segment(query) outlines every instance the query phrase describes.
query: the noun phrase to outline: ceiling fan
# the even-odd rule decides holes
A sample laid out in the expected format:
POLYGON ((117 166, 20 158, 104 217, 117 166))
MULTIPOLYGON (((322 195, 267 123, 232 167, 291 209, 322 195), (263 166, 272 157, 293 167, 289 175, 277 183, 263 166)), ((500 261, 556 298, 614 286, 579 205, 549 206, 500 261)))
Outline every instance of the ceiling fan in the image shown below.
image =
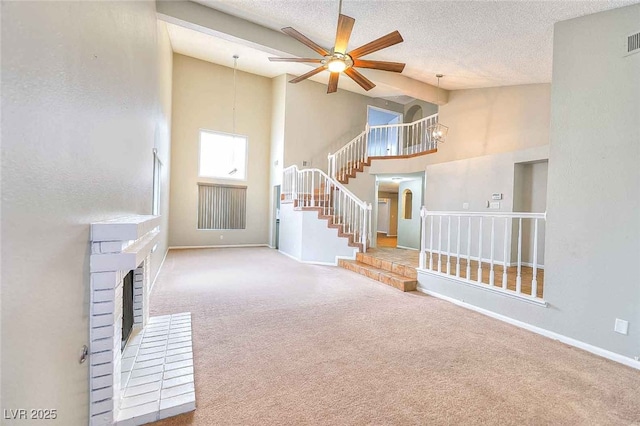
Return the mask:
POLYGON ((402 42, 403 38, 397 30, 357 48, 347 52, 347 46, 355 22, 354 18, 339 13, 335 44, 332 50, 328 50, 322 47, 291 27, 282 28, 283 32, 304 44, 324 57, 322 58, 284 58, 270 57, 269 60, 273 62, 289 62, 318 63, 322 65, 290 81, 290 83, 297 83, 323 71, 327 69, 330 73, 327 93, 333 93, 337 91, 339 76, 342 71, 366 91, 370 90, 376 85, 354 68, 368 68, 401 73, 405 67, 404 63, 367 60, 360 59, 361 57, 402 42))

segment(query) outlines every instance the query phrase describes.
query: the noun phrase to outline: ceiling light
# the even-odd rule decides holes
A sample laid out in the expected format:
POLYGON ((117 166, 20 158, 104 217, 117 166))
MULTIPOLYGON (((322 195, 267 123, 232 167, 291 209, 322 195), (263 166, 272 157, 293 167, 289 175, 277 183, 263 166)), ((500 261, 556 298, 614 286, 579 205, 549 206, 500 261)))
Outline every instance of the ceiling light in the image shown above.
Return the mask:
POLYGON ((327 65, 330 72, 340 72, 344 71, 347 67, 347 66, 344 60, 335 58, 337 59, 332 59, 327 65))

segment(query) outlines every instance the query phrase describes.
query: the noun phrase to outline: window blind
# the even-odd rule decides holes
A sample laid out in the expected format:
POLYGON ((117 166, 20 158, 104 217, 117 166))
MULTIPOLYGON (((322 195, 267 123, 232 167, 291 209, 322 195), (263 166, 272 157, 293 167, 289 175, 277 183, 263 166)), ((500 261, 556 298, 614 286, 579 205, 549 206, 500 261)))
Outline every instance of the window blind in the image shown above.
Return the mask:
POLYGON ((206 183, 198 183, 198 229, 246 229, 246 186, 227 185, 206 183))

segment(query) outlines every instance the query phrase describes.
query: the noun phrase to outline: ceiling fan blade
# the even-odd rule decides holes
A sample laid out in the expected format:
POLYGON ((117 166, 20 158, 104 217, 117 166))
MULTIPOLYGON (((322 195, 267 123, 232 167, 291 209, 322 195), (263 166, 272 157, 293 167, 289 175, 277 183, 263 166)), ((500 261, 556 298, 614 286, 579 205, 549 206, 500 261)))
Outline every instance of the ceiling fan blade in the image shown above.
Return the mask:
POLYGON ((328 51, 317 44, 301 33, 291 27, 286 27, 281 30, 286 34, 294 38, 307 46, 321 55, 324 56, 328 55, 330 53, 328 51))
POLYGON ((356 70, 353 68, 349 68, 344 71, 345 75, 346 74, 351 78, 358 84, 366 91, 370 91, 376 85, 356 70))
POLYGON ((348 43, 355 21, 355 19, 340 13, 337 28, 336 39, 334 49, 334 53, 346 53, 348 43))
POLYGON ((269 57, 269 61, 274 62, 293 62, 312 63, 321 63, 323 59, 302 58, 287 58, 269 57))
POLYGON ((401 73, 405 67, 404 63, 393 62, 377 61, 362 60, 356 59, 353 66, 355 67, 375 69, 394 72, 401 73))
POLYGON ((402 42, 403 42, 403 38, 397 30, 393 32, 388 34, 362 46, 348 53, 353 59, 361 57, 402 42))
POLYGON ((291 83, 297 83, 306 79, 326 69, 326 65, 322 65, 322 66, 316 68, 294 79, 289 81, 291 83))
POLYGON ((333 93, 337 91, 338 87, 338 82, 340 73, 338 72, 332 72, 329 79, 327 93, 333 93))

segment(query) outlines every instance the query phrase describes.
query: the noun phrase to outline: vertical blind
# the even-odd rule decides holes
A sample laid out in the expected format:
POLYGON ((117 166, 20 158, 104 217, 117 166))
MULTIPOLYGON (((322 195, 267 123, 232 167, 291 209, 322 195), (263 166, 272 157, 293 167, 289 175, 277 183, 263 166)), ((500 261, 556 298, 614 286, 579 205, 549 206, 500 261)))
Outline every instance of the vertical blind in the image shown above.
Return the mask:
POLYGON ((198 183, 198 229, 246 229, 246 186, 227 185, 203 183, 198 183))

